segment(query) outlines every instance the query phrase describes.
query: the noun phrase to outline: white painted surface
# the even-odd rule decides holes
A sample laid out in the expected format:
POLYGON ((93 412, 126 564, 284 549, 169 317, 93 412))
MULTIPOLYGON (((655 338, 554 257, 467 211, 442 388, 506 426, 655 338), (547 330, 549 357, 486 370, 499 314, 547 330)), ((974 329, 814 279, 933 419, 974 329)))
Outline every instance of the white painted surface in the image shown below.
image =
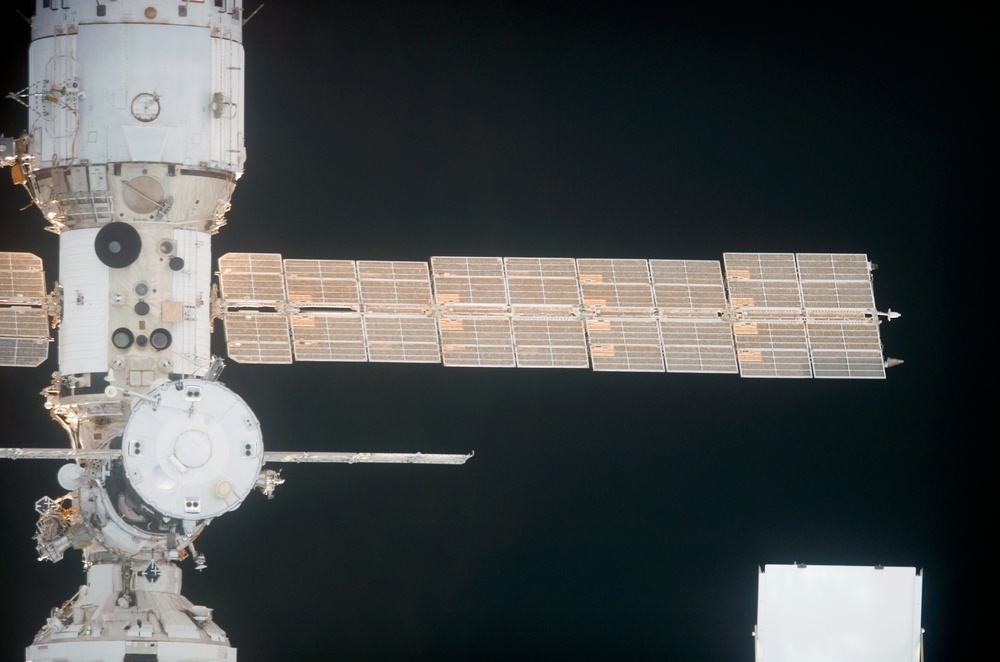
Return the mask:
POLYGON ((75 164, 85 160, 93 164, 120 162, 163 162, 192 167, 211 167, 241 174, 245 155, 243 144, 243 52, 239 11, 218 12, 202 4, 186 4, 188 17, 179 18, 177 2, 144 2, 157 12, 154 20, 145 19, 142 10, 135 16, 112 3, 109 13, 126 22, 116 23, 94 17, 94 5, 79 6, 73 11, 40 13, 35 26, 29 59, 32 118, 30 150, 40 168, 75 164))
POLYGON ((182 302, 184 307, 184 320, 172 324, 173 346, 173 372, 187 375, 192 374, 203 375, 211 361, 210 338, 210 297, 212 256, 211 251, 211 237, 208 233, 182 229, 174 230, 175 254, 185 260, 184 269, 173 273, 173 300, 182 302))
POLYGON ((758 662, 920 662, 920 620, 922 577, 915 568, 899 567, 816 566, 768 565, 759 573, 758 614, 756 641, 758 662))
POLYGON ((99 229, 93 228, 65 232, 60 235, 60 270, 59 279, 63 287, 63 309, 58 341, 59 370, 64 374, 75 374, 107 371, 110 338, 108 326, 110 302, 109 283, 109 268, 100 261, 94 249, 94 242, 99 229))

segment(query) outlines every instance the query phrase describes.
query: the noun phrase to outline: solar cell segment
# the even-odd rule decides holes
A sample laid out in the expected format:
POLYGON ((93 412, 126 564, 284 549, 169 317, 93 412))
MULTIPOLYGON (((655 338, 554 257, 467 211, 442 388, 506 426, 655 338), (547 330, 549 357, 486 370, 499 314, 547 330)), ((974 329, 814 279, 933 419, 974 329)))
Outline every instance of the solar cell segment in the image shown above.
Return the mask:
POLYGON ((34 255, 29 253, 0 252, 0 304, 43 305, 46 293, 46 287, 44 273, 41 259, 34 255))
POLYGON ((221 303, 232 358, 244 362, 334 361, 423 362, 458 367, 509 367, 592 368, 596 371, 738 373, 745 377, 885 378, 867 256, 854 254, 726 253, 723 264, 715 260, 434 257, 429 262, 284 259, 275 254, 230 254, 220 259, 221 303))
POLYGON ((228 353, 234 360, 243 363, 287 364, 292 362, 289 323, 288 317, 281 313, 263 312, 250 310, 228 313, 224 318, 228 353))
POLYGON ((357 310, 360 303, 357 272, 355 262, 346 260, 313 260, 285 259, 284 268, 289 301, 293 306, 314 307, 347 308, 357 310))
POLYGON ((247 253, 229 253, 219 259, 219 280, 222 294, 230 305, 254 306, 268 306, 286 300, 285 282, 282 267, 281 256, 277 254, 247 253))
POLYGON ((0 252, 0 366, 23 367, 33 367, 39 365, 47 359, 50 340, 48 314, 44 307, 46 303, 46 284, 41 259, 30 253, 0 252))

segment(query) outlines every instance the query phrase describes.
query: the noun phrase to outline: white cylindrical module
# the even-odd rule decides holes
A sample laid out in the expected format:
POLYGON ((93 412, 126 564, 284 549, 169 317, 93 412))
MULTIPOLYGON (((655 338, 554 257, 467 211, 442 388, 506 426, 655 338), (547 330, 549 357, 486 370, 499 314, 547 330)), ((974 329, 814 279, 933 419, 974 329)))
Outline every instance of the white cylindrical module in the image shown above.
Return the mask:
POLYGON ((210 362, 211 234, 221 226, 244 162, 242 8, 240 0, 181 2, 174 0, 121 0, 93 3, 63 0, 38 0, 32 26, 27 97, 30 110, 24 157, 29 166, 26 185, 52 227, 61 234, 60 279, 63 285, 63 311, 59 340, 60 373, 67 375, 106 373, 113 386, 143 389, 167 376, 203 374, 210 362))
POLYGON ((30 110, 26 149, 34 168, 28 184, 37 205, 56 230, 98 226, 110 222, 164 222, 211 232, 223 223, 229 200, 244 165, 242 8, 240 0, 181 2, 174 0, 122 0, 100 3, 59 0, 38 0, 32 30, 27 94, 30 110))
POLYGON ((112 222, 99 227, 65 230, 60 234, 60 277, 63 293, 58 355, 61 374, 109 373, 106 382, 117 387, 145 390, 155 381, 175 375, 203 375, 210 365, 211 234, 163 222, 130 223, 112 222))
POLYGON ((87 583, 76 596, 54 610, 46 625, 26 651, 26 659, 32 662, 122 662, 152 660, 159 662, 237 662, 237 650, 231 647, 224 631, 213 619, 212 609, 192 603, 180 594, 181 582, 180 569, 172 564, 151 559, 134 561, 126 564, 99 562, 87 569, 87 583))

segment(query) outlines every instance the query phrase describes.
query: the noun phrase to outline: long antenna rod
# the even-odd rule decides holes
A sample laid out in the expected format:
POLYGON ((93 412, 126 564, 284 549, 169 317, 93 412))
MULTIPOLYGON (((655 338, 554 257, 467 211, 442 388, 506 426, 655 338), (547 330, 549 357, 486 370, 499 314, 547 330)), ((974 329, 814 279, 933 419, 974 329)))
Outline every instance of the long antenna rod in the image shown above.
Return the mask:
MULTIPOLYGON (((444 454, 402 453, 281 451, 264 451, 263 456, 264 463, 337 463, 356 464, 379 463, 404 464, 436 464, 461 465, 474 456, 474 451, 467 454, 444 454)), ((64 449, 42 448, 0 448, 0 459, 50 459, 73 460, 111 460, 121 456, 121 449, 64 449)))

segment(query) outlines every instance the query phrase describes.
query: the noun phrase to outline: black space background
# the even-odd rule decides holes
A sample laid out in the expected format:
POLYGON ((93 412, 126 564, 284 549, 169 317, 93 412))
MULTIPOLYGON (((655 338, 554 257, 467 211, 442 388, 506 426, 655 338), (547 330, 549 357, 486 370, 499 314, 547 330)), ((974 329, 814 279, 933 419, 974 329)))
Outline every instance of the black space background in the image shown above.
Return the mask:
MULTIPOLYGON (((606 658, 752 661, 758 563, 905 565, 923 568, 927 661, 968 659, 986 621, 973 598, 995 575, 995 543, 987 543, 988 447, 994 406, 993 238, 996 126, 977 25, 986 17, 826 6, 801 10, 704 6, 670 10, 631 3, 270 3, 245 29, 247 168, 214 251, 278 251, 286 257, 425 260, 432 255, 721 258, 724 251, 864 252, 876 263, 876 302, 904 314, 882 328, 886 354, 907 360, 883 382, 743 380, 733 376, 595 374, 588 371, 462 370, 430 365, 314 364, 227 367, 222 379, 255 409, 271 449, 477 452, 465 467, 289 466, 274 502, 253 494, 240 509, 217 520, 199 540, 210 567, 200 575, 187 566, 185 595, 210 607, 242 660, 606 658)), ((0 463, 2 562, 0 566, 0 660, 18 660, 49 612, 85 581, 75 553, 54 567, 34 560, 32 504, 43 494, 57 496, 56 463, 0 463)), ((40 370, 0 370, 0 445, 63 446, 66 440, 36 395, 56 368, 55 352, 40 370)), ((50 283, 57 278, 57 243, 20 189, 0 187, 2 250, 28 250, 45 258, 50 283)), ((26 85, 28 25, 4 8, 3 93, 26 85)), ((1 102, 0 131, 17 136, 27 123, 19 105, 1 102)))

